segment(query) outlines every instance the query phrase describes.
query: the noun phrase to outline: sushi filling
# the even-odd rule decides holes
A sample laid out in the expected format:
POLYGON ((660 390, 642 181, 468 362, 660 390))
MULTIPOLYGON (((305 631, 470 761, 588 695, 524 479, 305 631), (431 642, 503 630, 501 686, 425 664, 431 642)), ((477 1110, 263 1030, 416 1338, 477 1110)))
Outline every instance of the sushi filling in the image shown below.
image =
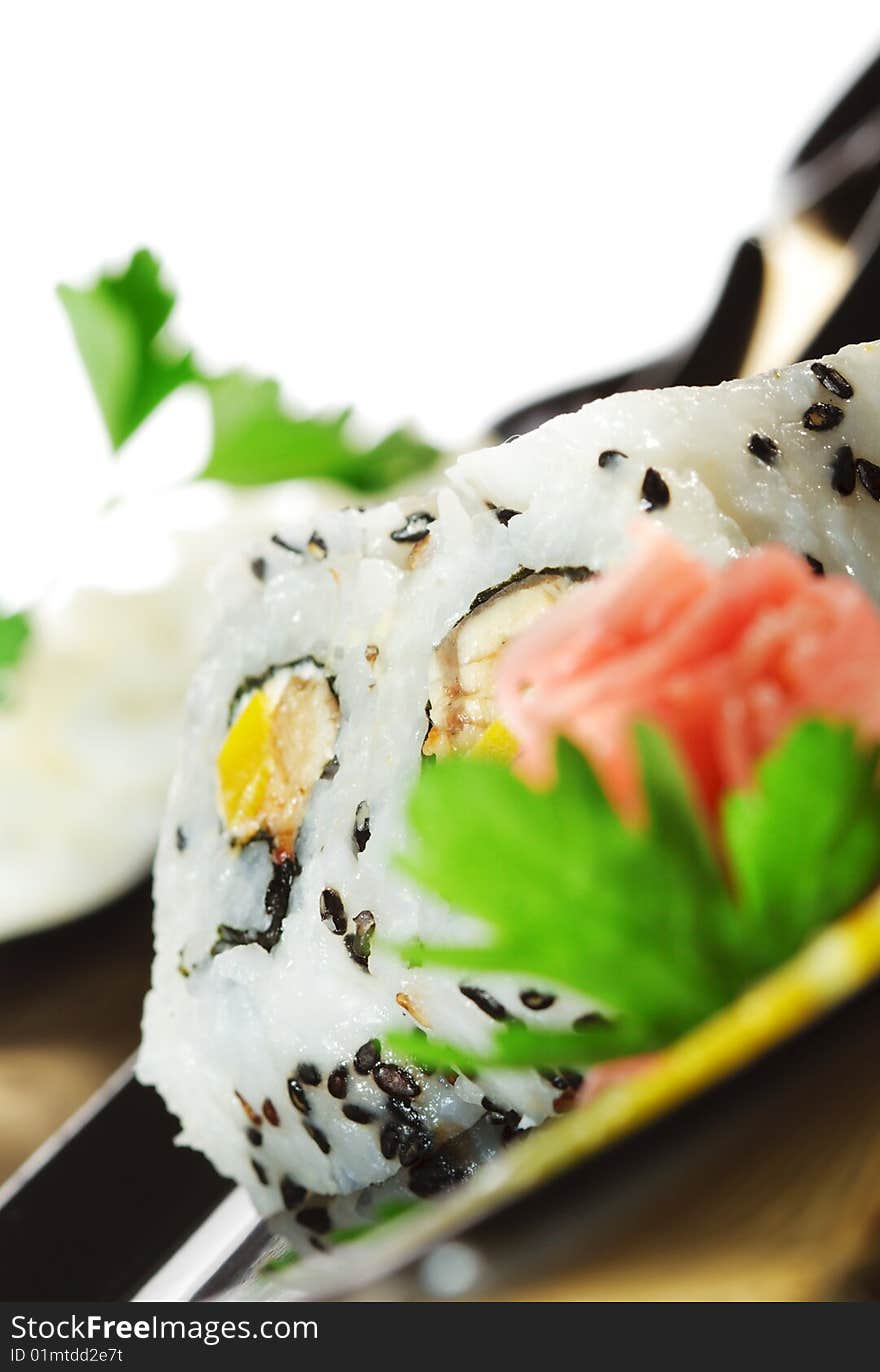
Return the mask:
POLYGON ((435 649, 430 669, 428 714, 429 728, 422 750, 424 756, 440 757, 473 748, 496 718, 494 691, 497 658, 507 643, 565 595, 577 583, 591 576, 586 568, 556 568, 533 572, 525 568, 504 584, 481 594, 435 649))
POLYGON ((260 681, 246 684, 233 701, 231 725, 218 757, 219 806, 230 840, 239 847, 259 836, 270 840, 275 857, 294 857, 296 841, 314 785, 333 763, 340 720, 339 701, 322 665, 310 658, 270 670, 260 681))

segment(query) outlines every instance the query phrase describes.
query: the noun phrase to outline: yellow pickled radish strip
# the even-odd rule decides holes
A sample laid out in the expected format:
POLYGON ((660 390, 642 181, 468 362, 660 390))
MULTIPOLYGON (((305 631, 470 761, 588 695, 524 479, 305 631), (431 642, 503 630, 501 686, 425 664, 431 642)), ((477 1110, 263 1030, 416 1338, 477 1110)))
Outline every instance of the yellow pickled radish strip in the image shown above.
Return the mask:
POLYGON ((271 712, 264 692, 256 691, 229 730, 218 757, 217 766, 222 806, 226 824, 231 831, 256 819, 262 807, 272 770, 271 737, 271 712))
POLYGON ((500 720, 494 720, 483 732, 471 750, 471 756, 483 757, 509 764, 513 762, 519 750, 519 745, 515 737, 500 720))

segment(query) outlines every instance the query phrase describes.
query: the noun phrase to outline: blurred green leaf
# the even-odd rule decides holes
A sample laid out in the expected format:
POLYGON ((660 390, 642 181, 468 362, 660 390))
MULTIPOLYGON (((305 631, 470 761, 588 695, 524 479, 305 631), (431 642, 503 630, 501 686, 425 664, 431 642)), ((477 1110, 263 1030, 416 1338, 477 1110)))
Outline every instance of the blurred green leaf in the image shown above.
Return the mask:
POLYGON ((200 476, 242 486, 273 483, 296 477, 332 479, 360 491, 379 491, 410 477, 432 465, 439 455, 436 449, 403 431, 396 431, 374 446, 360 444, 350 436, 350 410, 327 416, 297 417, 284 408, 278 383, 236 371, 206 382, 213 416, 214 444, 209 461, 200 476))
POLYGON ((24 613, 19 612, 6 616, 0 615, 0 669, 13 667, 20 659, 31 633, 29 621, 24 613))
POLYGON ((334 1245, 344 1245, 372 1235, 395 1220, 411 1212, 420 1203, 414 1198, 399 1197, 377 1203, 371 1217, 361 1224, 335 1231, 329 1238, 334 1245))
POLYGON ((57 292, 68 316, 81 357, 106 424, 114 450, 118 450, 157 406, 181 385, 200 379, 191 354, 175 345, 162 333, 176 303, 174 293, 162 282, 159 262, 147 249, 139 249, 121 274, 102 274, 92 285, 82 290, 60 284, 57 292))
POLYGON ((24 613, 18 612, 7 616, 0 615, 0 706, 4 703, 6 696, 3 685, 4 679, 9 671, 17 665, 21 658, 31 634, 30 622, 24 613))
POLYGON ((200 476, 236 486, 264 485, 296 478, 330 479, 362 492, 378 492, 408 479, 431 466, 439 456, 438 450, 402 428, 374 443, 360 441, 353 435, 350 410, 326 416, 298 415, 283 403, 278 382, 237 371, 212 376, 197 366, 191 353, 172 341, 167 330, 176 300, 174 292, 163 282, 158 258, 141 248, 120 274, 104 273, 85 290, 62 285, 57 288, 114 448, 117 452, 143 422, 170 394, 186 383, 199 384, 208 394, 213 424, 211 457, 200 476))

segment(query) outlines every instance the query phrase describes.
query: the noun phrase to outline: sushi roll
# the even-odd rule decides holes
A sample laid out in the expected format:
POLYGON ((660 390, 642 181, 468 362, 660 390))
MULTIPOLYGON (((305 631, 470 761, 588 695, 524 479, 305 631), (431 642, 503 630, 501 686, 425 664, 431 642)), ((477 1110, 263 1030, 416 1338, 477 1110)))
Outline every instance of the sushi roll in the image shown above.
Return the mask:
POLYGON ((461 457, 451 472, 452 483, 465 496, 495 506, 519 533, 555 520, 564 507, 573 526, 588 517, 596 534, 594 561, 598 570, 620 553, 619 518, 641 510, 713 559, 746 546, 776 539, 806 557, 812 566, 855 576, 876 599, 880 593, 880 544, 877 537, 877 503, 880 498, 880 343, 849 346, 837 355, 714 387, 645 391, 599 400, 509 443, 461 457), (712 529, 724 527, 721 541, 713 542, 712 529), (704 524, 707 502, 714 517, 704 524))
POLYGON ((479 1049, 504 1018, 563 1028, 602 1009, 557 986, 535 987, 500 974, 474 981, 444 969, 411 966, 398 950, 420 938, 435 943, 468 927, 463 917, 425 894, 396 864, 407 843, 406 801, 421 767, 452 752, 498 746, 494 688, 496 662, 505 645, 579 584, 626 557, 633 527, 650 519, 716 565, 765 539, 779 540, 808 559, 811 567, 855 574, 877 596, 876 523, 880 472, 867 455, 880 428, 880 348, 867 344, 831 359, 708 390, 642 393, 601 401, 508 444, 458 459, 442 488, 416 510, 393 504, 324 516, 316 529, 284 530, 229 573, 227 610, 192 688, 180 765, 171 792, 156 871, 156 964, 145 1016, 140 1078, 157 1086, 182 1124, 182 1141, 203 1150, 222 1171, 250 1188, 261 1210, 309 1213, 317 1196, 352 1192, 406 1170, 408 1189, 426 1195, 456 1178, 442 1160, 448 1141, 486 1116, 508 1133, 568 1107, 580 1078, 565 1069, 487 1072, 474 1079, 388 1059, 382 1039, 402 1027, 479 1049))
POLYGON ((300 1208, 304 1194, 349 1192, 423 1159, 448 1135, 468 1127, 484 1112, 444 1077, 427 1078, 381 1059, 381 1034, 409 1020, 398 1001, 397 958, 373 945, 380 908, 362 867, 389 790, 401 784, 384 710, 384 657, 400 591, 419 543, 409 535, 429 517, 389 506, 369 512, 347 510, 266 540, 228 569, 223 595, 228 607, 190 694, 185 748, 171 794, 156 869, 156 958, 153 990, 147 1003, 140 1074, 158 1085, 184 1126, 183 1140, 205 1150, 221 1170, 254 1187, 265 1209, 300 1208))

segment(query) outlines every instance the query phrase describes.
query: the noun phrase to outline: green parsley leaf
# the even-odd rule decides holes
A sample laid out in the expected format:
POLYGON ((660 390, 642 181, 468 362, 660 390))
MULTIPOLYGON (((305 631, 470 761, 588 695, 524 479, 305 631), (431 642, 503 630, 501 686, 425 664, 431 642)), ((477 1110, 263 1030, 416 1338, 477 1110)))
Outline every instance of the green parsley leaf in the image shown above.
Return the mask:
POLYGON ((12 668, 18 663, 29 639, 31 631, 29 621, 24 613, 19 612, 6 616, 0 615, 0 669, 12 668))
POLYGON ((372 1235, 398 1218, 412 1211, 419 1203, 416 1199, 402 1198, 393 1198, 377 1204, 372 1216, 363 1223, 345 1229, 333 1231, 329 1237, 334 1245, 344 1245, 372 1235))
POLYGON ((164 331, 176 301, 173 292, 160 280, 160 263, 148 250, 140 248, 120 274, 102 274, 92 285, 82 290, 65 285, 58 286, 58 294, 73 329, 75 340, 109 433, 113 447, 116 452, 158 405, 181 385, 199 379, 191 354, 172 343, 164 331))
POLYGON ((475 1051, 443 1040, 425 1039, 413 1032, 391 1031, 385 1039, 389 1052, 425 1070, 455 1071, 474 1074, 486 1067, 548 1068, 555 1064, 581 1064, 607 1061, 614 1058, 652 1051, 664 1046, 668 1039, 659 1033, 651 1034, 644 1027, 624 1018, 606 1023, 597 1023, 580 1032, 544 1030, 513 1021, 499 1027, 495 1032, 492 1049, 487 1052, 475 1051))
POLYGON ((880 874, 880 791, 877 748, 861 749, 851 728, 810 720, 795 729, 762 761, 753 787, 728 796, 721 815, 721 859, 715 856, 682 768, 665 737, 644 725, 636 731, 648 818, 638 827, 625 823, 610 806, 588 761, 568 742, 559 740, 555 785, 535 793, 497 761, 455 757, 423 772, 409 808, 416 842, 404 865, 430 890, 483 921, 488 938, 484 945, 419 945, 403 951, 422 962, 474 971, 521 973, 530 981, 550 980, 571 987, 607 1007, 611 1022, 592 1024, 582 1033, 560 1034, 507 1023, 496 1034, 493 1050, 482 1056, 412 1035, 394 1037, 393 1047, 425 1065, 539 1065, 555 1062, 588 1063, 659 1048, 724 1006, 756 979, 790 957, 816 929, 853 906, 880 874))
POLYGON ((214 425, 214 441, 210 459, 200 476, 240 486, 287 481, 291 476, 332 479, 359 491, 379 491, 410 477, 432 465, 439 455, 436 449, 400 429, 374 446, 360 444, 349 435, 351 410, 328 416, 296 417, 283 407, 278 383, 235 371, 207 383, 214 425))
POLYGON ((62 285, 57 289, 116 452, 161 403, 183 384, 196 384, 208 394, 213 424, 211 457, 200 476, 239 486, 263 485, 296 478, 330 479, 362 492, 378 492, 408 479, 432 466, 440 451, 403 428, 393 431, 377 443, 361 442, 351 433, 351 410, 325 416, 297 415, 283 403, 278 382, 237 371, 212 376, 197 365, 191 352, 172 342, 168 326, 177 297, 162 279, 158 258, 141 248, 120 274, 105 273, 84 290, 62 285))
POLYGON ((798 728, 761 765, 758 787, 727 796, 721 824, 737 891, 738 918, 732 932, 731 955, 756 975, 783 959, 775 954, 779 944, 791 952, 812 932, 833 917, 848 910, 877 877, 880 804, 877 776, 880 748, 859 748, 853 729, 810 720, 798 728))
POLYGON ((0 615, 0 706, 7 702, 7 694, 4 683, 10 671, 19 663, 31 634, 30 622, 24 613, 18 612, 7 616, 0 615))
POLYGON ((265 1262, 260 1269, 261 1274, 265 1275, 286 1270, 297 1264, 301 1261, 301 1255, 294 1250, 290 1249, 265 1262))

